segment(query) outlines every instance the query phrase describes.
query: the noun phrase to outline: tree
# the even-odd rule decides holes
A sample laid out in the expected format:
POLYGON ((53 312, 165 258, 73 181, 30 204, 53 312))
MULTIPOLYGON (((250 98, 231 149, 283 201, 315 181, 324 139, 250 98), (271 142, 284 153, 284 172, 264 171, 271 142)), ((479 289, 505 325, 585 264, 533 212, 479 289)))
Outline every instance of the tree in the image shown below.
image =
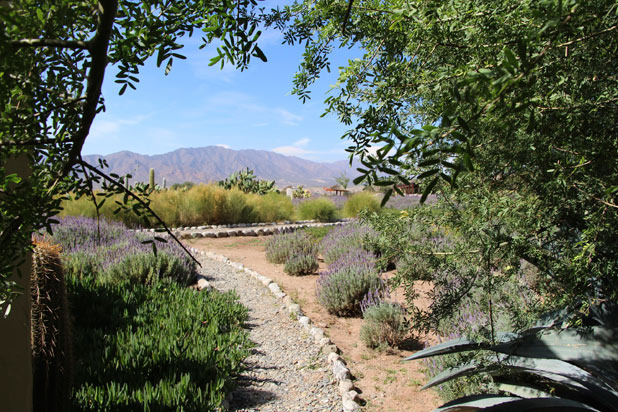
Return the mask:
POLYGON ((180 38, 202 31, 203 47, 216 42, 218 55, 211 60, 211 64, 229 62, 242 70, 248 66, 251 57, 267 60, 257 44, 260 34, 254 0, 229 1, 225 0, 179 2, 171 0, 149 0, 138 2, 119 0, 46 1, 38 0, 12 1, 0 1, 0 101, 4 102, 0 110, 0 250, 0 302, 4 308, 17 291, 9 278, 29 248, 31 232, 44 228, 50 230, 64 195, 70 192, 94 197, 93 182, 101 182, 106 193, 94 200, 99 207, 114 192, 125 192, 125 202, 137 212, 144 212, 148 207, 148 201, 124 190, 124 178, 102 172, 103 162, 97 167, 84 162, 80 154, 94 117, 105 108, 101 87, 108 63, 115 66, 119 93, 136 88, 140 68, 149 57, 156 56, 158 67, 165 63, 165 74, 171 70, 174 59, 182 59, 180 38), (6 172, 7 159, 25 156, 33 175, 27 179, 6 172))
MULTIPOLYGON (((346 2, 316 2, 305 0, 273 12, 269 21, 285 30, 286 41, 306 44, 304 58, 294 80, 294 92, 303 100, 310 98, 310 87, 324 69, 329 69, 329 55, 335 47, 360 47, 365 55, 340 69, 339 84, 326 100, 326 113, 332 113, 351 128, 344 136, 353 142, 348 151, 362 162, 360 181, 390 186, 385 202, 398 183, 407 183, 406 170, 411 167, 421 171, 419 179, 424 180, 424 197, 435 189, 442 194, 443 215, 416 217, 427 224, 443 222, 457 229, 466 242, 462 249, 447 251, 476 262, 482 273, 462 273, 461 293, 472 283, 483 283, 490 296, 495 274, 504 274, 526 261, 539 271, 539 287, 547 307, 568 306, 580 315, 595 302, 618 299, 618 238, 614 235, 618 222, 618 166, 615 160, 618 149, 618 6, 615 1, 550 0, 517 2, 451 0, 447 1, 353 0, 346 2), (391 176, 390 182, 381 182, 380 173, 391 176), (380 147, 374 155, 369 147, 380 147)), ((455 311, 456 304, 443 307, 455 311)))
POLYGON ((342 186, 344 188, 342 189, 347 189, 347 185, 348 185, 350 179, 349 178, 345 173, 346 172, 342 172, 342 174, 338 177, 335 179, 337 184, 342 186))

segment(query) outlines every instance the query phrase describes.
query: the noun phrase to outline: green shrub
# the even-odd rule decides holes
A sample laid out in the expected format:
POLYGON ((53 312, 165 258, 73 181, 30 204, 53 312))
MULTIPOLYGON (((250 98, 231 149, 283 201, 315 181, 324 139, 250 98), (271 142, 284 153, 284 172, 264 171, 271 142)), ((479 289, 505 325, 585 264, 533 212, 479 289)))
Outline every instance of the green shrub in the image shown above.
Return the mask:
POLYGON ((300 219, 305 220, 316 220, 322 222, 331 222, 337 219, 337 206, 329 199, 321 197, 320 198, 312 199, 300 203, 297 208, 297 212, 300 219))
POLYGON ((271 192, 265 195, 248 195, 248 202, 255 210, 259 221, 264 222, 278 222, 292 219, 294 212, 294 207, 290 198, 287 195, 271 192))
POLYGON ((319 266, 315 254, 298 254, 289 257, 285 262, 284 271, 288 274, 294 276, 310 275, 316 272, 319 266))
POLYGON ((275 235, 267 239, 265 247, 267 260, 272 263, 281 264, 285 263, 290 257, 297 255, 308 255, 317 256, 317 245, 313 239, 308 234, 303 231, 297 231, 292 233, 275 235))
POLYGON ((368 347, 382 350, 390 347, 395 347, 401 343, 408 333, 408 326, 405 320, 403 308, 399 304, 382 301, 376 305, 368 307, 363 313, 364 321, 360 331, 360 340, 368 347))
POLYGON ((221 406, 226 393, 232 389, 234 381, 232 377, 241 371, 243 359, 247 356, 250 343, 242 325, 247 316, 247 309, 238 304, 233 293, 198 292, 180 285, 169 279, 158 281, 150 287, 125 281, 121 283, 102 283, 91 277, 82 279, 70 278, 69 287, 75 320, 75 349, 77 364, 82 365, 76 372, 73 400, 75 410, 183 410, 187 411, 214 410, 221 406))
POLYGON ((337 261, 330 265, 328 271, 322 273, 317 281, 317 300, 329 313, 341 316, 353 316, 361 313, 361 304, 364 297, 371 291, 381 290, 384 286, 383 281, 375 266, 375 257, 370 253, 361 249, 356 249, 340 257, 337 261))
POLYGON ((373 212, 380 210, 380 202, 374 194, 366 192, 360 192, 353 195, 348 199, 344 205, 342 210, 343 216, 348 217, 357 217, 361 211, 366 210, 373 212))
POLYGON ((156 256, 150 250, 149 252, 128 254, 123 260, 111 266, 102 274, 101 278, 105 280, 117 283, 127 279, 134 283, 151 284, 162 278, 171 278, 183 285, 188 285, 196 277, 191 271, 187 271, 179 257, 168 254, 164 252, 158 252, 156 256))
POLYGON ((316 227, 308 227, 300 230, 310 235, 315 241, 319 243, 321 240, 333 230, 334 226, 320 226, 316 227))

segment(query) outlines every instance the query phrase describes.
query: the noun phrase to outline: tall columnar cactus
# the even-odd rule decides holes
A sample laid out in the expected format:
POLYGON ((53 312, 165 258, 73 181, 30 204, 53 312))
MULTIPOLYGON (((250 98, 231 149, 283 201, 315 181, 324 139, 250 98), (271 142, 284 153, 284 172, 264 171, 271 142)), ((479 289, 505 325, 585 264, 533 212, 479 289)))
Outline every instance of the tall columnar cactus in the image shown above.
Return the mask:
POLYGON ((166 180, 165 176, 162 180, 162 188, 165 189, 166 189, 166 180))
POLYGON ((65 411, 70 409, 70 398, 72 378, 72 361, 71 332, 64 274, 62 267, 60 255, 60 246, 51 244, 45 241, 36 241, 33 256, 33 268, 31 282, 32 305, 31 314, 31 340, 33 356, 33 399, 34 411, 65 411))
POLYGON ((155 172, 154 168, 151 168, 149 172, 149 186, 151 190, 154 190, 155 188, 155 172))

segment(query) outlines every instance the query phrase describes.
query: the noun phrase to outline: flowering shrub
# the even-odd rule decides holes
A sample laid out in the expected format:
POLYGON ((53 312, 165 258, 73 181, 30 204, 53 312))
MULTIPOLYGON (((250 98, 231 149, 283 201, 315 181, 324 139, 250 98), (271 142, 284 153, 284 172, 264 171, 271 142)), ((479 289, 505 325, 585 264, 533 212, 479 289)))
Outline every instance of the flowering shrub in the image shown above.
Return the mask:
POLYGON ((266 242, 266 257, 269 262, 279 264, 285 263, 290 257, 297 255, 308 255, 317 256, 317 245, 309 234, 302 231, 297 231, 292 233, 276 235, 269 238, 266 242))
POLYGON ((158 254, 154 255, 150 244, 143 244, 142 241, 149 240, 148 235, 131 232, 121 223, 108 221, 102 217, 98 226, 95 219, 80 217, 64 217, 54 228, 53 239, 62 246, 64 264, 67 274, 79 277, 94 276, 102 280, 116 282, 125 278, 142 283, 151 283, 156 278, 169 277, 182 284, 187 285, 194 279, 195 263, 176 243, 161 243, 157 244, 158 254))
POLYGON ((315 254, 300 254, 291 256, 285 261, 284 271, 290 275, 297 276, 313 274, 318 268, 318 263, 315 254))
POLYGON ((370 291, 383 288, 383 281, 376 268, 375 257, 370 253, 361 249, 354 249, 343 255, 335 262, 329 266, 329 270, 319 276, 317 283, 317 297, 320 304, 326 308, 329 313, 342 316, 353 316, 361 313, 361 303, 364 296, 370 291))
POLYGON ((382 349, 399 345, 408 333, 408 326, 404 316, 404 310, 402 306, 396 303, 382 301, 374 305, 367 307, 363 312, 364 322, 360 331, 360 337, 362 342, 368 347, 382 349))
POLYGON ((325 262, 329 264, 335 262, 342 256, 353 250, 362 249, 367 249, 366 245, 370 244, 369 240, 377 236, 376 232, 367 226, 356 223, 341 226, 334 229, 324 237, 320 245, 320 250, 325 262))

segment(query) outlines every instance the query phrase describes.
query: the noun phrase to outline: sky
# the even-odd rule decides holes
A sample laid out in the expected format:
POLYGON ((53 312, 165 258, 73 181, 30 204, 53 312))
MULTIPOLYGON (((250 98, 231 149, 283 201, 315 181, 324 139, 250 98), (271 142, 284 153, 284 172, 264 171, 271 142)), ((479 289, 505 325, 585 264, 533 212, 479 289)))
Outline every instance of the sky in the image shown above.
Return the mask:
POLYGON ((209 60, 216 54, 215 47, 198 48, 201 41, 199 35, 185 41, 185 48, 180 51, 187 56, 186 60, 175 59, 170 75, 164 76, 164 65, 157 69, 155 59, 150 59, 140 73, 136 90, 127 89, 124 95, 118 96, 119 85, 114 82, 117 68, 108 66, 103 87, 106 111, 96 116, 82 153, 105 155, 124 150, 150 155, 166 153, 180 148, 218 145, 232 149, 253 149, 266 150, 316 161, 333 161, 347 159, 345 148, 350 144, 340 138, 348 128, 339 123, 335 116, 320 117, 325 108, 324 101, 331 86, 336 83, 338 70, 349 58, 360 57, 360 50, 337 52, 331 64, 331 74, 326 72, 317 84, 312 87, 312 99, 303 104, 296 95, 291 95, 293 77, 301 61, 302 47, 282 45, 282 35, 274 30, 262 33, 259 44, 268 59, 268 63, 252 57, 250 68, 242 72, 227 63, 222 71, 220 65, 208 66, 209 60))

